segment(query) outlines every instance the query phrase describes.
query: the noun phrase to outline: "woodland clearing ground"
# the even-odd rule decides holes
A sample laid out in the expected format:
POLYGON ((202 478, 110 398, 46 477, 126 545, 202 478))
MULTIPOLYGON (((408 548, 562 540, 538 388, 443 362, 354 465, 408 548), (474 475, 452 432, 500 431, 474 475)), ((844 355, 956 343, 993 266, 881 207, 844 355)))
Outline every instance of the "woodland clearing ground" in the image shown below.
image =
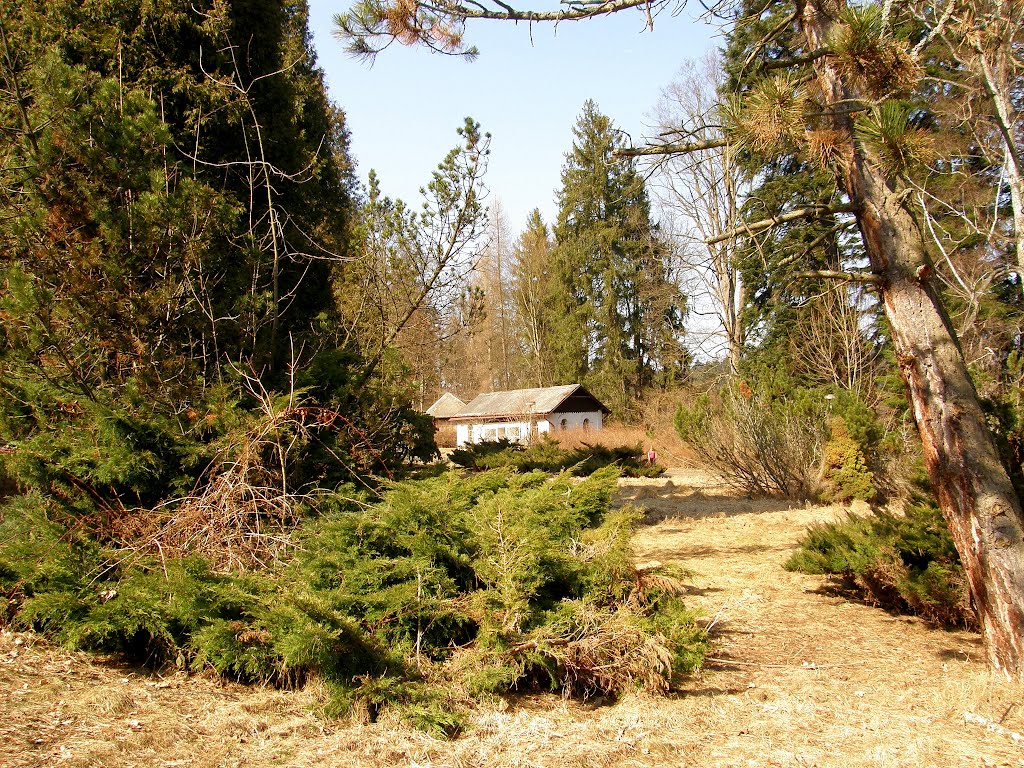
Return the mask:
POLYGON ((273 766, 507 768, 609 766, 886 766, 1024 766, 1024 747, 1012 734, 1024 732, 1024 686, 1002 684, 988 673, 977 634, 934 629, 920 620, 893 616, 826 590, 824 578, 785 572, 781 566, 809 523, 839 518, 846 511, 837 507, 795 508, 785 503, 737 498, 703 471, 674 469, 664 478, 623 480, 618 497, 647 507, 651 523, 640 528, 637 543, 639 559, 678 563, 692 572, 689 604, 704 611, 717 643, 706 668, 669 699, 632 695, 611 706, 583 705, 548 695, 514 697, 477 708, 462 739, 445 743, 386 720, 374 725, 326 722, 309 713, 319 696, 316 684, 299 693, 242 687, 199 676, 161 677, 52 648, 34 636, 0 632, 0 767, 30 766, 232 766, 258 768, 273 766), (966 723, 965 712, 984 720, 966 723))

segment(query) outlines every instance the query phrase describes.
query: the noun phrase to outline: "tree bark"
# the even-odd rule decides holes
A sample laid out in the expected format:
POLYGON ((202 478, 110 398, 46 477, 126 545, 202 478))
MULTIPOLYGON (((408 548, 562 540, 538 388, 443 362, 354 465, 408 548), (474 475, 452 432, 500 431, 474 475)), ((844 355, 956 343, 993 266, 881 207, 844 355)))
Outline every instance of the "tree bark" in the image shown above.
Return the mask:
MULTIPOLYGON (((873 273, 879 277, 878 287, 890 327, 899 368, 906 385, 923 445, 927 470, 964 567, 978 614, 991 664, 1009 677, 1024 677, 1024 529, 1021 504, 997 452, 955 334, 930 278, 931 268, 920 229, 906 204, 908 191, 898 179, 886 178, 866 147, 855 142, 850 114, 833 112, 833 128, 841 132, 846 141, 845 157, 837 164, 837 178, 853 205, 873 273)), ((810 50, 818 50, 828 38, 835 6, 822 0, 808 0, 799 5, 798 24, 810 50)), ((869 100, 870 94, 858 93, 826 57, 814 61, 819 86, 832 105, 869 100)))

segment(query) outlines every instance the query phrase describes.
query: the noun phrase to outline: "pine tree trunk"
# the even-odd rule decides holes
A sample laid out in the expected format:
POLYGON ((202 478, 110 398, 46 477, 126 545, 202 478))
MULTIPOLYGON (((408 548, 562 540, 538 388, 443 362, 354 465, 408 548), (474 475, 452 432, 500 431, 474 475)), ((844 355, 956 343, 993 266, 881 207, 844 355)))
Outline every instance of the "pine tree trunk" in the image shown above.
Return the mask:
MULTIPOLYGON (((905 204, 907 194, 900 181, 886 179, 866 148, 854 143, 852 118, 841 108, 832 123, 846 138, 846 148, 838 179, 853 203, 873 273, 880 278, 879 286, 900 370, 906 384, 923 444, 928 474, 966 571, 992 665, 1010 677, 1024 677, 1024 530, 1022 508, 985 423, 985 417, 954 332, 929 276, 931 269, 919 227, 905 204)), ((820 0, 810 0, 800 8, 799 23, 810 50, 818 50, 826 40, 832 20, 820 0)), ((859 97, 825 56, 814 62, 819 85, 833 104, 848 104, 859 97)))

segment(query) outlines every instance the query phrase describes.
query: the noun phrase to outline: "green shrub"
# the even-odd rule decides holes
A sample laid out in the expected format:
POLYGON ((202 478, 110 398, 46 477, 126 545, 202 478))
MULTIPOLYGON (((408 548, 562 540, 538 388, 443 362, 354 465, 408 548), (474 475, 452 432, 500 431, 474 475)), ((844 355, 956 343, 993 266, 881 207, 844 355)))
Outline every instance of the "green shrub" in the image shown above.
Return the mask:
POLYGON ((859 445, 852 437, 843 418, 835 417, 829 421, 830 436, 824 447, 823 454, 823 473, 825 485, 822 495, 823 500, 834 502, 844 502, 856 499, 866 501, 874 499, 878 494, 873 482, 874 475, 867 467, 864 455, 859 445))
POLYGON ((529 447, 504 439, 473 444, 452 452, 450 460, 457 465, 477 471, 490 469, 511 468, 519 472, 543 471, 553 473, 568 471, 577 476, 589 476, 603 467, 614 465, 618 467, 622 475, 629 477, 655 477, 664 473, 664 467, 657 465, 647 465, 642 446, 622 446, 613 448, 600 445, 584 445, 574 449, 564 449, 546 435, 529 447))
POLYGON ((4 615, 16 626, 38 630, 72 647, 118 652, 148 664, 208 669, 238 681, 293 686, 315 677, 323 680, 328 692, 324 712, 362 711, 372 719, 385 707, 394 707, 402 718, 438 734, 456 734, 463 720, 448 690, 479 697, 537 684, 575 695, 616 694, 637 686, 666 691, 675 675, 695 668, 704 651, 704 636, 675 593, 653 584, 634 568, 630 541, 636 513, 609 508, 619 470, 607 465, 586 478, 502 469, 461 477, 456 473, 390 484, 379 501, 359 509, 344 503, 320 519, 308 520, 296 535, 293 560, 247 574, 216 573, 199 557, 159 560, 116 554, 69 532, 40 497, 16 497, 0 508, 0 585, 4 615))
POLYGON ((920 615, 941 625, 975 627, 977 620, 971 605, 966 579, 950 535, 940 512, 933 505, 909 507, 904 516, 881 512, 868 516, 851 515, 843 522, 811 526, 799 549, 786 563, 786 569, 835 576, 881 606, 902 612, 920 615))
MULTIPOLYGON (((493 456, 502 456, 524 450, 522 445, 507 438, 503 438, 496 440, 490 440, 468 444, 464 447, 455 449, 450 455, 450 462, 467 469, 478 470, 497 467, 493 462, 488 462, 491 466, 485 466, 482 462, 493 456)), ((505 463, 499 466, 505 466, 511 457, 505 457, 505 463)))

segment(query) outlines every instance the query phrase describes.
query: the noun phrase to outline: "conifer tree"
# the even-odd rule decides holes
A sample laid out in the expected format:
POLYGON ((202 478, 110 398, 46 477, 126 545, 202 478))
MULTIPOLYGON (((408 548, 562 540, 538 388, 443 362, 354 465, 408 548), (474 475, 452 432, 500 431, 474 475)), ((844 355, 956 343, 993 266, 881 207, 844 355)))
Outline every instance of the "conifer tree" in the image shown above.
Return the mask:
POLYGON ((574 128, 574 141, 563 168, 552 263, 558 306, 553 332, 556 352, 556 377, 563 381, 579 381, 587 384, 616 411, 623 415, 662 372, 673 370, 682 356, 678 340, 682 331, 683 300, 677 289, 666 279, 663 260, 665 248, 652 221, 646 186, 633 161, 617 162, 612 155, 624 144, 609 118, 599 112, 596 103, 586 102, 574 128))
MULTIPOLYGON (((809 305, 829 287, 828 281, 798 276, 814 270, 838 270, 864 257, 858 239, 843 236, 856 224, 850 213, 822 213, 818 215, 796 218, 756 234, 740 235, 738 260, 750 299, 742 316, 748 337, 757 340, 768 355, 785 355, 786 340, 790 338, 809 305)), ((756 222, 815 207, 840 208, 844 198, 833 178, 795 145, 764 150, 750 144, 735 147, 737 157, 754 184, 743 203, 740 217, 747 222, 756 222)), ((764 3, 745 0, 737 16, 745 21, 727 30, 722 62, 727 78, 719 98, 728 104, 732 94, 747 93, 773 69, 773 63, 792 58, 794 42, 789 36, 776 36, 764 43, 765 37, 795 11, 789 3, 777 2, 762 10, 764 3)))
MULTIPOLYGON (((259 0, 255 2, 46 2, 27 0, 0 11, 0 253, 0 444, 11 475, 80 512, 108 517, 191 492, 216 449, 215 440, 259 413, 274 389, 305 388, 307 397, 346 414, 351 423, 373 418, 372 391, 350 385, 360 360, 343 346, 331 285, 346 256, 355 190, 343 112, 330 104, 309 43, 304 0, 259 0)), ((402 418, 359 431, 383 442, 403 430, 402 418)), ((308 470, 323 475, 327 463, 308 470)))

